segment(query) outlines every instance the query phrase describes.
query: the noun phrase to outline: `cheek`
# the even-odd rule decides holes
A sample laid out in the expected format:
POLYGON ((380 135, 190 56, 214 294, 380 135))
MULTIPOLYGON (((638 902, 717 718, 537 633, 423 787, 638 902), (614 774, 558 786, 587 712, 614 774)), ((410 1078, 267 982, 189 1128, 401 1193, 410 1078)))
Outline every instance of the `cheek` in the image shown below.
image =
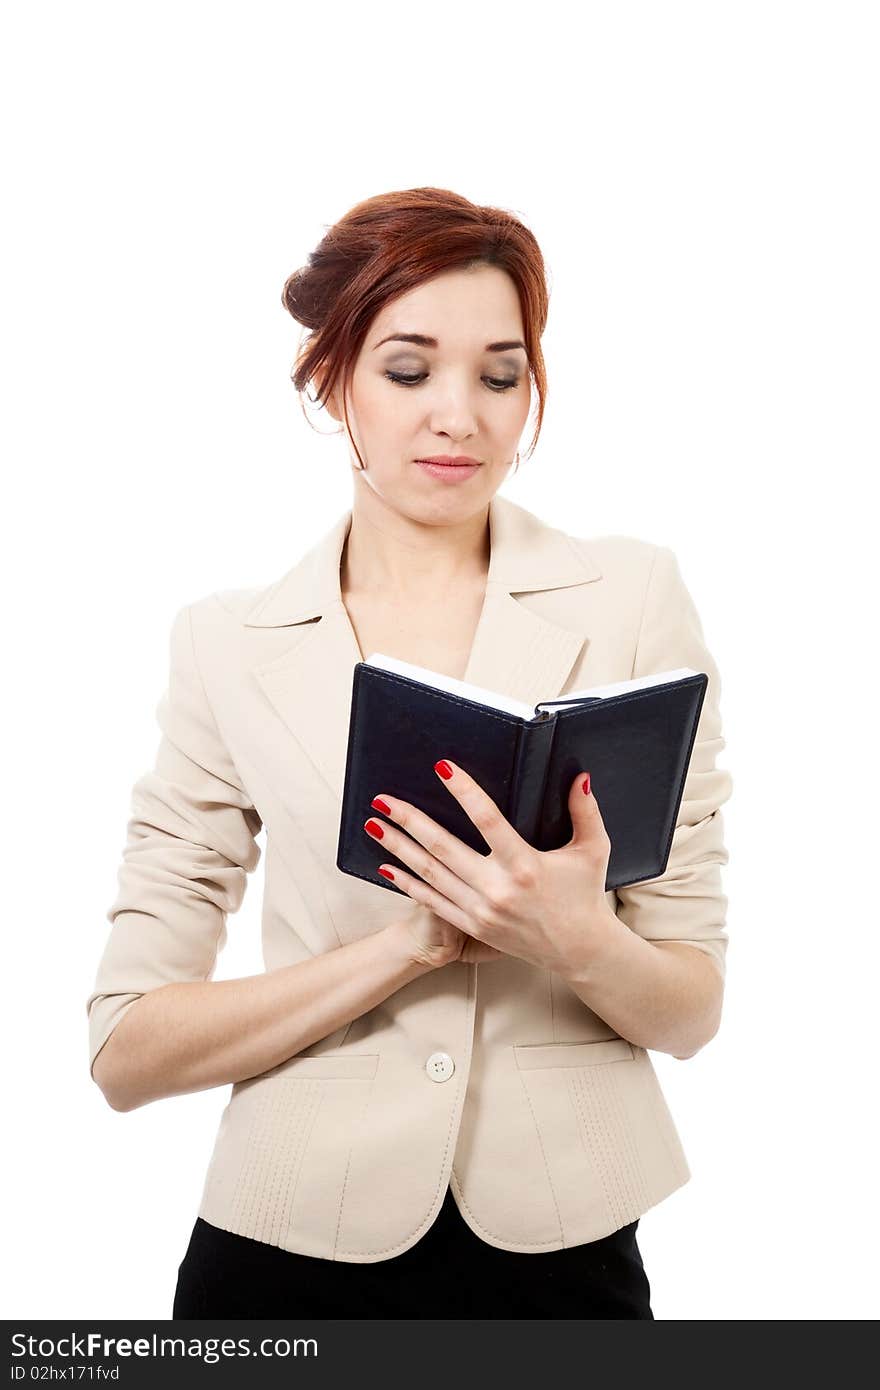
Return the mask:
POLYGON ((414 418, 417 409, 409 399, 406 389, 381 380, 360 387, 352 399, 356 417, 366 441, 370 440, 387 442, 409 437, 411 433, 410 423, 414 418))
POLYGON ((519 391, 506 393, 490 402, 491 408, 484 411, 485 425, 505 447, 509 441, 517 439, 528 421, 531 407, 531 399, 528 391, 521 389, 519 391))
POLYGON ((516 400, 511 403, 512 414, 515 427, 520 433, 529 418, 532 402, 530 393, 528 389, 522 389, 521 394, 517 394, 516 400))

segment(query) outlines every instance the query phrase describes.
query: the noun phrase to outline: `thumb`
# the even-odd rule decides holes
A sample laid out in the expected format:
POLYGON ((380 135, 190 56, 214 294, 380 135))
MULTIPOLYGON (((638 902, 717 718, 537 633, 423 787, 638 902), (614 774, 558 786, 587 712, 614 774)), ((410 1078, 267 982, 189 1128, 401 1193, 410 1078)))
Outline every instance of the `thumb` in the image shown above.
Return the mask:
POLYGON ((610 845, 596 798, 591 788, 589 771, 578 773, 571 786, 568 800, 573 833, 570 843, 577 846, 610 849, 610 845))

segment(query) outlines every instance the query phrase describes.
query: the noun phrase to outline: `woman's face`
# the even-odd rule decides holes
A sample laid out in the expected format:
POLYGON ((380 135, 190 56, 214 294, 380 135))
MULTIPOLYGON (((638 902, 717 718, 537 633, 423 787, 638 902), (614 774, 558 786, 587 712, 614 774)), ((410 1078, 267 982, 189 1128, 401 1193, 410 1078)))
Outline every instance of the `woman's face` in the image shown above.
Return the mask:
MULTIPOLYGON (((525 341, 518 296, 511 276, 497 267, 481 263, 471 269, 446 271, 386 306, 374 319, 355 365, 347 403, 351 430, 366 469, 355 476, 394 510, 418 520, 443 523, 464 519, 486 506, 503 481, 513 462, 530 409, 530 383, 524 346, 496 347, 525 341), (472 457, 480 466, 436 477, 415 461, 436 456, 472 457), (399 341, 399 335, 419 335, 436 343, 399 341)), ((341 423, 344 419, 335 390, 328 402, 328 411, 341 423)))

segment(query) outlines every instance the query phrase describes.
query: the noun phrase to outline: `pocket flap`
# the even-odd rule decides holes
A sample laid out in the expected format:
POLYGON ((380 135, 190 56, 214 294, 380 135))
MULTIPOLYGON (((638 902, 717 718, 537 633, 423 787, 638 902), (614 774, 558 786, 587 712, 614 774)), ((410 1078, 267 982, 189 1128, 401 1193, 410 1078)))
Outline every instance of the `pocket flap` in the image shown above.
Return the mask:
POLYGON ((631 1042, 621 1038, 588 1042, 514 1045, 514 1053, 519 1069, 574 1067, 631 1059, 635 1056, 631 1042))

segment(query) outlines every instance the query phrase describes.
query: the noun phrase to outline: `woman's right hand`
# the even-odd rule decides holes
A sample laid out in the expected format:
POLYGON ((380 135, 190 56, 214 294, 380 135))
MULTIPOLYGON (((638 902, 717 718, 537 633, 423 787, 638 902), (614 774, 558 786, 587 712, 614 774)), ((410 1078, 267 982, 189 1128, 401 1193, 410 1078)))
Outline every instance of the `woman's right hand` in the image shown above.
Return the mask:
POLYGON ((481 941, 449 923, 432 911, 420 906, 417 911, 392 924, 392 929, 398 933, 406 948, 411 952, 413 960, 433 968, 438 968, 454 961, 471 964, 502 958, 506 953, 481 941))

